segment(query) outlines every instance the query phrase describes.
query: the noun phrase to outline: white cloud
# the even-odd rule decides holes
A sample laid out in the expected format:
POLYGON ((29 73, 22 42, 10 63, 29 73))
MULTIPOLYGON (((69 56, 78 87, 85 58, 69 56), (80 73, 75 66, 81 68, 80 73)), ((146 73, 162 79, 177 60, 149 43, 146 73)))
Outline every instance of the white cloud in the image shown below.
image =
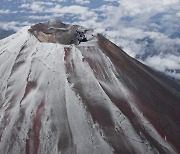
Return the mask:
POLYGON ((6 14, 10 13, 10 10, 6 9, 7 10, 0 10, 0 14, 6 14))
POLYGON ((0 22, 0 28, 6 30, 12 30, 17 31, 24 26, 29 25, 31 24, 27 22, 23 22, 19 23, 21 22, 11 21, 13 22, 0 22))
POLYGON ((40 12, 44 10, 44 7, 38 4, 34 3, 29 7, 34 11, 36 12, 40 12))
POLYGON ((91 2, 88 0, 75 0, 75 2, 81 4, 86 4, 91 2))
POLYGON ((93 12, 88 11, 88 8, 86 7, 84 7, 76 5, 67 6, 63 7, 60 5, 56 5, 55 7, 48 10, 46 11, 49 12, 57 13, 68 14, 76 14, 80 15, 78 14, 88 13, 88 14, 93 12))
POLYGON ((54 3, 45 1, 44 2, 40 1, 36 1, 38 2, 32 2, 38 5, 44 5, 47 6, 45 5, 50 6, 54 5, 54 3))
POLYGON ((52 18, 52 16, 50 15, 39 16, 35 15, 31 15, 27 17, 30 19, 41 20, 48 20, 52 18))
POLYGON ((18 7, 20 8, 29 8, 30 4, 23 4, 18 7))
POLYGON ((68 0, 53 0, 51 1, 58 2, 66 2, 68 0))
POLYGON ((33 2, 30 4, 23 4, 19 7, 21 8, 30 9, 34 12, 43 12, 45 8, 43 5, 46 3, 40 2, 33 2))
POLYGON ((169 54, 166 55, 162 57, 160 55, 152 56, 154 57, 149 57, 143 62, 147 65, 150 66, 155 69, 161 72, 165 72, 167 74, 180 80, 180 74, 178 74, 177 75, 176 70, 179 70, 180 62, 180 58, 176 56, 169 54), (170 70, 172 71, 169 71, 170 70))
POLYGON ((8 30, 12 30, 16 31, 20 29, 19 28, 17 25, 18 23, 13 21, 11 22, 0 22, 0 25, 1 29, 8 30))
POLYGON ((103 0, 106 2, 118 2, 118 0, 103 0))
POLYGON ((70 15, 72 19, 72 16, 75 16, 78 22, 80 19, 80 21, 83 20, 87 22, 89 22, 89 20, 97 20, 97 14, 90 10, 89 9, 89 8, 77 5, 65 6, 57 5, 54 7, 50 8, 46 10, 45 11, 45 12, 50 13, 55 13, 51 16, 55 17, 55 16, 59 17, 58 16, 70 15))
POLYGON ((177 12, 176 15, 179 19, 180 17, 180 12, 177 12))
POLYGON ((158 69, 159 70, 164 71, 164 69, 179 69, 180 61, 179 57, 172 55, 169 54, 164 57, 158 56, 148 57, 145 62, 153 67, 158 69))

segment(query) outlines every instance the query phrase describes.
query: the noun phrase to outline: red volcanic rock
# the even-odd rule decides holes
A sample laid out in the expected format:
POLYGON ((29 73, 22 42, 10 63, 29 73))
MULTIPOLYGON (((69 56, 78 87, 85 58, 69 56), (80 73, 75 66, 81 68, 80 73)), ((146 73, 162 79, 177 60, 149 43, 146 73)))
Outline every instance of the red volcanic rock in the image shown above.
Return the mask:
POLYGON ((112 153, 129 154, 152 154, 156 153, 167 154, 180 153, 180 97, 179 88, 170 80, 147 67, 129 56, 119 48, 101 35, 94 35, 91 31, 79 26, 66 25, 60 22, 52 21, 24 28, 17 33, 7 38, 0 41, 0 153, 5 154, 46 154, 67 153, 108 154, 112 153), (87 41, 82 43, 80 34, 84 40, 85 37, 87 41))

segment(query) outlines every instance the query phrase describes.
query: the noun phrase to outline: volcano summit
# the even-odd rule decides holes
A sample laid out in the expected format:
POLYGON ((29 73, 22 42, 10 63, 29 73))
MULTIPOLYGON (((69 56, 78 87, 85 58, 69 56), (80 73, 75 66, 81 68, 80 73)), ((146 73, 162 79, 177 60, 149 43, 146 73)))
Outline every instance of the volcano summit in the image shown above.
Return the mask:
POLYGON ((51 20, 51 21, 34 25, 30 27, 25 27, 15 34, 0 41, 0 154, 56 154, 61 153, 70 154, 109 154, 113 153, 124 154, 172 154, 180 153, 180 89, 170 80, 147 67, 129 56, 123 51, 100 34, 94 34, 93 31, 77 25, 67 25, 57 21, 51 20))

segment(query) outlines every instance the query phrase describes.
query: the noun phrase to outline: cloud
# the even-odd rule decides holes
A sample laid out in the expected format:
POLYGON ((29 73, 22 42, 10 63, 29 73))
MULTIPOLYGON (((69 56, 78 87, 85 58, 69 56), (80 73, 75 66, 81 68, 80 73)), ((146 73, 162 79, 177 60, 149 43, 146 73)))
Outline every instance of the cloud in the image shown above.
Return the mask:
POLYGON ((18 31, 19 29, 18 25, 17 27, 18 23, 13 21, 11 22, 0 22, 0 25, 1 29, 7 30, 11 30, 18 31))
POLYGON ((27 22, 21 22, 21 23, 14 21, 10 21, 12 22, 0 22, 0 28, 6 30, 12 30, 17 31, 24 26, 29 25, 31 24, 27 22))
POLYGON ((65 6, 57 5, 54 7, 50 8, 44 11, 47 13, 53 13, 52 16, 54 17, 58 17, 62 16, 61 17, 66 15, 71 16, 71 19, 75 18, 78 22, 82 21, 82 20, 88 23, 88 22, 90 22, 88 21, 93 19, 94 21, 97 20, 97 14, 89 9, 88 7, 85 7, 77 5, 65 6))
POLYGON ((43 12, 45 8, 43 5, 46 3, 42 2, 33 2, 30 4, 23 4, 19 7, 21 8, 30 9, 34 12, 43 12))
POLYGON ((159 66, 158 69, 159 70, 164 71, 166 69, 179 69, 180 61, 180 59, 177 57, 173 55, 167 54, 169 55, 162 56, 164 57, 158 56, 148 57, 145 62, 153 67, 159 66))
POLYGON ((48 20, 52 18, 52 15, 45 15, 41 16, 37 15, 29 15, 28 17, 29 19, 38 20, 45 20, 43 21, 48 20))
POLYGON ((6 14, 10 13, 10 10, 6 9, 7 10, 0 10, 0 14, 6 14))
POLYGON ((164 72, 170 76, 174 77, 175 78, 180 80, 180 74, 175 71, 179 70, 180 62, 180 58, 176 56, 169 54, 168 54, 164 56, 163 57, 159 56, 148 57, 143 63, 144 63, 149 66, 150 66, 155 69, 161 72, 164 72))
POLYGON ((64 7, 60 5, 57 5, 53 8, 51 8, 46 11, 46 12, 53 13, 51 12, 55 13, 68 14, 82 15, 85 14, 87 15, 85 16, 94 15, 94 13, 90 11, 89 10, 87 7, 83 7, 78 5, 64 6, 64 7))
POLYGON ((75 2, 81 4, 86 4, 91 2, 88 0, 75 0, 75 2))
POLYGON ((66 2, 68 0, 53 0, 51 1, 58 2, 66 2))
POLYGON ((119 0, 103 0, 106 2, 117 2, 119 0))

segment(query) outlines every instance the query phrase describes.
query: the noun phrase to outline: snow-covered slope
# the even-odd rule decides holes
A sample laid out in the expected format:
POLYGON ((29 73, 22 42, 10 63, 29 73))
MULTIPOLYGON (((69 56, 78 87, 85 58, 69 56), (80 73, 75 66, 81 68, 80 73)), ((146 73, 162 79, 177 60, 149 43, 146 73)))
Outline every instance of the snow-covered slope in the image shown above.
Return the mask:
POLYGON ((158 74, 130 57, 119 48, 99 34, 94 38, 89 41, 81 43, 78 45, 73 44, 65 45, 58 43, 50 43, 50 40, 41 42, 33 34, 29 32, 30 27, 25 27, 17 33, 7 38, 0 41, 0 153, 5 154, 54 154, 58 153, 99 154, 105 154, 116 153, 127 154, 176 153, 180 153, 180 97, 179 90, 168 80, 162 77, 158 74))

